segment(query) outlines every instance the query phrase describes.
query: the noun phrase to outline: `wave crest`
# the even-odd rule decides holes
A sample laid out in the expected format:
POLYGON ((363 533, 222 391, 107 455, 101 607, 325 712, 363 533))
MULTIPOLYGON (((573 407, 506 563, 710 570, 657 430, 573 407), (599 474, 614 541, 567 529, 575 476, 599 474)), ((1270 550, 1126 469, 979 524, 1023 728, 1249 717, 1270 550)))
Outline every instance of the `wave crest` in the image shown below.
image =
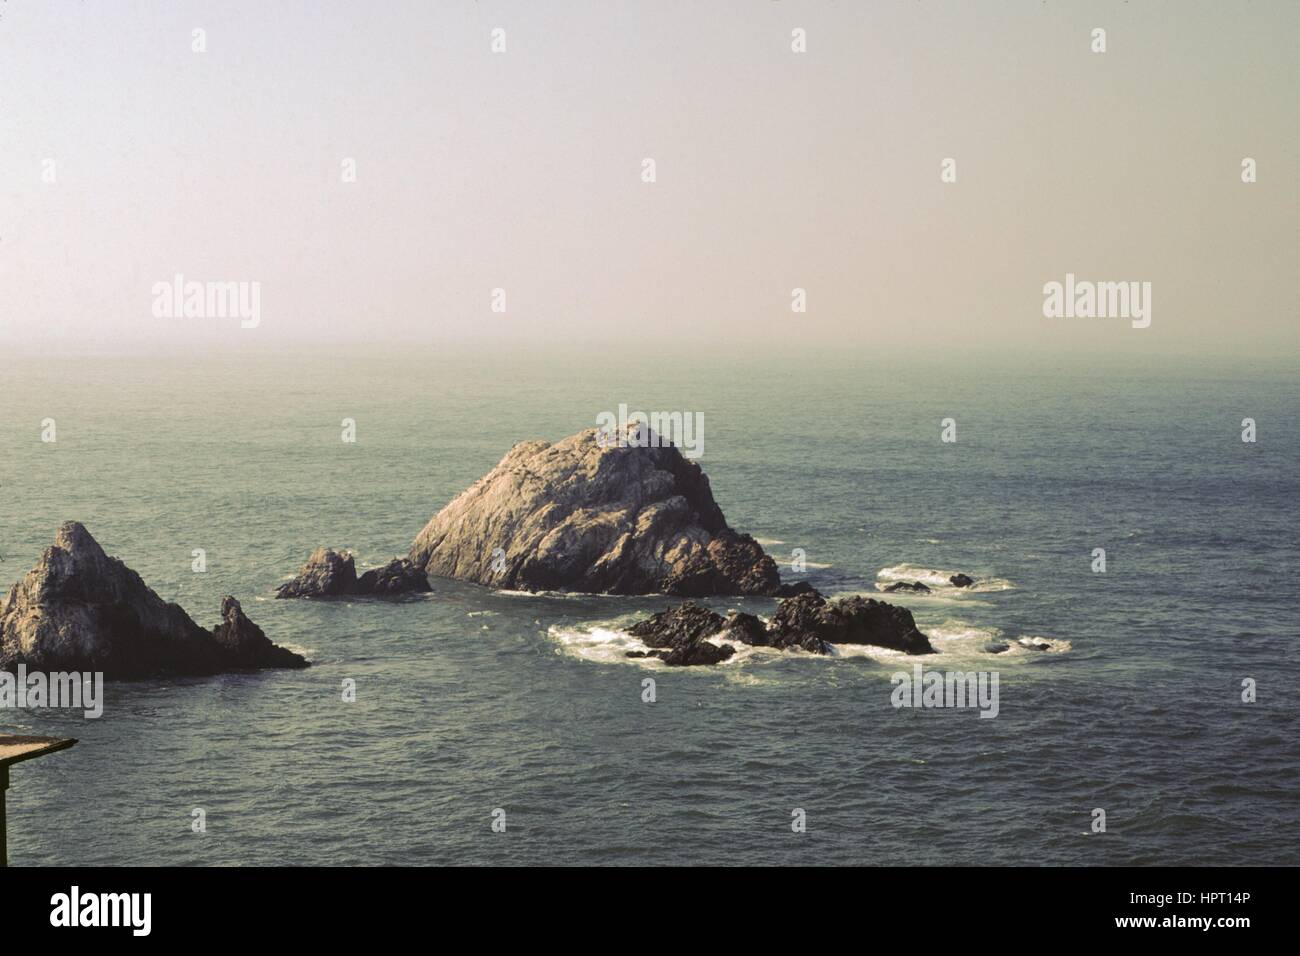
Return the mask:
POLYGON ((947 593, 984 593, 1008 590, 1015 588, 1013 583, 1003 578, 988 576, 971 575, 975 580, 975 585, 965 588, 959 588, 951 583, 951 577, 961 572, 902 563, 894 566, 883 568, 876 574, 876 589, 883 591, 885 586, 899 582, 921 582, 937 592, 941 590, 947 593))

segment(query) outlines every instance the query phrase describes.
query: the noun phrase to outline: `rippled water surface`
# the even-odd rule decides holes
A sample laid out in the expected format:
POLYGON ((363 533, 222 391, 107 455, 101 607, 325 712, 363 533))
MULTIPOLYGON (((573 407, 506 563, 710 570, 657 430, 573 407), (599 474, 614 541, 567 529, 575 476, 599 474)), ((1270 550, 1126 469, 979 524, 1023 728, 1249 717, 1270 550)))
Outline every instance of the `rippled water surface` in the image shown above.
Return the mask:
MULTIPOLYGON (((102 720, 49 712, 0 711, 0 729, 78 736, 75 748, 13 770, 9 853, 14 864, 717 863, 1300 863, 1300 727, 1295 700, 1300 416, 1295 369, 1274 363, 1200 366, 909 359, 677 362, 641 357, 515 359, 61 360, 0 364, 0 581, 7 587, 37 560, 61 520, 78 519, 161 594, 211 627, 223 594, 233 593, 273 640, 308 652, 309 670, 111 685, 102 720), (354 548, 363 567, 402 553, 429 516, 495 463, 515 440, 564 437, 624 402, 648 410, 699 410, 706 420, 703 465, 730 523, 759 537, 786 570, 796 547, 807 552, 807 578, 827 593, 875 592, 876 582, 963 571, 982 579, 977 592, 897 596, 942 651, 926 667, 999 671, 999 717, 980 720, 977 710, 895 710, 889 674, 913 662, 878 651, 828 659, 749 650, 722 667, 675 670, 626 658, 622 626, 666 599, 511 595, 435 579, 435 594, 402 603, 274 601, 273 590, 316 545, 354 548), (1032 635, 1056 642, 1053 652, 983 653, 987 641, 1032 635), (939 442, 942 418, 957 419, 958 442, 939 442), (1107 810, 1107 833, 1089 833, 1093 807, 1107 810), (340 442, 341 419, 357 420, 357 444, 340 442), (1239 440, 1245 416, 1258 421, 1258 443, 1239 440), (192 549, 207 549, 208 572, 191 573, 192 549), (1241 703, 1241 681, 1258 681, 1258 703, 1241 703), (44 417, 57 420, 57 443, 39 441, 44 417), (207 833, 190 832, 192 809, 207 811, 207 833), (1107 573, 1090 571, 1095 547, 1107 549, 1107 573), (791 833, 793 809, 807 811, 808 832, 791 833), (642 703, 642 678, 656 680, 657 701, 642 703), (506 810, 507 832, 491 832, 493 809, 506 810), (340 700, 347 678, 357 681, 357 702, 340 700)), ((770 614, 773 601, 720 599, 712 605, 770 614)))

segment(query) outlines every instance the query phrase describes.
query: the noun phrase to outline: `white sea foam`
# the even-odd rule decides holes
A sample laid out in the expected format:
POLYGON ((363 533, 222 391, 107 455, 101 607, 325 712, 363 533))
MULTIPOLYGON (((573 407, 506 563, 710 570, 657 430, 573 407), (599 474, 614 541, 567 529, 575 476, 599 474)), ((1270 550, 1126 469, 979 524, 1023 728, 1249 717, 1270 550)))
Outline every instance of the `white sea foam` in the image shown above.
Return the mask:
MULTIPOLYGON (((947 657, 966 660, 977 659, 986 667, 994 666, 994 662, 1019 663, 1044 654, 1065 652, 1071 649, 1070 643, 1061 639, 1036 637, 1008 638, 997 628, 978 626, 962 620, 949 619, 938 625, 917 624, 929 638, 938 655, 915 658, 924 661, 940 661, 947 657), (996 654, 983 650, 988 643, 1008 644, 1006 651, 996 654), (1040 651, 1031 645, 1031 641, 1047 641, 1051 647, 1040 651)), ((650 647, 623 629, 620 622, 607 622, 586 625, 549 627, 548 634, 562 653, 578 659, 607 664, 629 664, 653 668, 666 667, 655 657, 629 658, 628 651, 649 651, 650 647)), ((832 662, 838 659, 864 658, 892 664, 910 657, 902 651, 871 645, 833 644, 829 655, 821 655, 751 646, 731 639, 723 632, 708 639, 715 644, 729 644, 735 648, 734 655, 717 666, 731 668, 762 660, 783 657, 800 660, 832 662)))
POLYGON ((998 628, 978 626, 962 620, 949 619, 938 625, 918 625, 929 638, 939 655, 977 656, 985 660, 1017 660, 1049 653, 1063 653, 1071 649, 1071 642, 1055 638, 1031 637, 1008 638, 998 628), (994 655, 983 648, 989 643, 1006 644, 1008 649, 994 655), (1043 651, 1033 647, 1031 642, 1046 642, 1051 646, 1043 651))
MULTIPOLYGON (((567 627, 553 626, 548 629, 548 636, 556 642, 562 653, 584 660, 607 664, 618 663, 657 668, 666 666, 657 658, 652 656, 637 658, 626 656, 631 651, 645 652, 651 649, 647 644, 614 625, 606 623, 583 627, 567 627)), ((751 658, 756 653, 780 653, 763 648, 755 648, 735 640, 727 640, 724 633, 707 639, 717 645, 729 644, 735 648, 734 655, 717 666, 733 666, 751 658)))
MULTIPOLYGON (((573 600, 602 599, 614 600, 622 596, 590 592, 545 590, 541 591, 533 591, 509 589, 499 589, 493 591, 494 595, 519 598, 540 598, 573 600)), ((662 597, 665 595, 653 594, 645 595, 645 597, 662 597)))
POLYGON ((647 645, 623 631, 603 626, 595 626, 588 629, 573 627, 550 626, 548 634, 558 645, 562 652, 580 659, 603 663, 644 663, 647 659, 627 658, 626 651, 647 651, 647 645))
POLYGON ((877 574, 876 585, 879 590, 883 590, 885 586, 898 582, 920 582, 937 591, 964 593, 983 593, 1007 590, 1016 587, 1011 582, 1003 578, 970 574, 975 580, 975 584, 968 588, 958 588, 951 583, 950 578, 960 572, 949 570, 937 569, 904 563, 880 569, 877 574))

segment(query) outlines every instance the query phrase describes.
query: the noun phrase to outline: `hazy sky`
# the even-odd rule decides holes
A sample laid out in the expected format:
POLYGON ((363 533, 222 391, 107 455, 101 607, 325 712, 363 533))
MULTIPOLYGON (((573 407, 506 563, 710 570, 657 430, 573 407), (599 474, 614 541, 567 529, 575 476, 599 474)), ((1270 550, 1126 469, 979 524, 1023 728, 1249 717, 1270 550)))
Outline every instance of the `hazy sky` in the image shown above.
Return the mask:
POLYGON ((1300 2, 802 2, 798 0, 521 2, 245 2, 5 0, 0 18, 0 350, 144 347, 289 349, 294 343, 351 343, 408 348, 502 343, 653 351, 801 343, 857 350, 911 343, 973 347, 1280 354, 1297 352, 1300 140, 1300 2), (1137 331, 1124 319, 1044 319, 1042 285, 1070 272, 1082 279, 1152 282, 1152 327, 1137 331), (174 277, 261 283, 260 326, 245 330, 235 318, 155 318, 151 288, 174 277), (1241 183, 1242 157, 1258 161, 1258 183, 1241 183), (807 289, 807 313, 791 313, 792 288, 807 289), (939 181, 944 157, 957 159, 957 183, 939 181), (1092 28, 1106 28, 1107 52, 1092 53, 1092 28), (806 30, 807 53, 791 52, 793 29, 806 30), (489 309, 496 287, 506 289, 506 313, 489 309), (491 51, 493 28, 505 29, 506 53, 491 51), (655 159, 657 182, 641 181, 645 157, 655 159), (357 182, 342 182, 344 159, 355 158, 357 182), (205 30, 206 53, 192 51, 194 29, 205 30))

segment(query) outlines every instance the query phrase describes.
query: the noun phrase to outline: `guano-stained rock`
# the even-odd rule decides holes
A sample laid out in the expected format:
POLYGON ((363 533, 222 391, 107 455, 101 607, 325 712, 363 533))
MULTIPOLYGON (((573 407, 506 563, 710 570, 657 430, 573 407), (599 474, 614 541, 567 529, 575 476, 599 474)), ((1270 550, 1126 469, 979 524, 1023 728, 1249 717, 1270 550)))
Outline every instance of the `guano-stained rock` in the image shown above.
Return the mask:
POLYGON ((414 540, 409 559, 432 575, 455 578, 503 589, 629 594, 661 593, 685 597, 774 594, 781 585, 776 565, 751 536, 730 529, 712 494, 707 476, 675 447, 628 446, 602 439, 594 427, 557 442, 533 441, 516 444, 495 467, 436 514, 414 540))

